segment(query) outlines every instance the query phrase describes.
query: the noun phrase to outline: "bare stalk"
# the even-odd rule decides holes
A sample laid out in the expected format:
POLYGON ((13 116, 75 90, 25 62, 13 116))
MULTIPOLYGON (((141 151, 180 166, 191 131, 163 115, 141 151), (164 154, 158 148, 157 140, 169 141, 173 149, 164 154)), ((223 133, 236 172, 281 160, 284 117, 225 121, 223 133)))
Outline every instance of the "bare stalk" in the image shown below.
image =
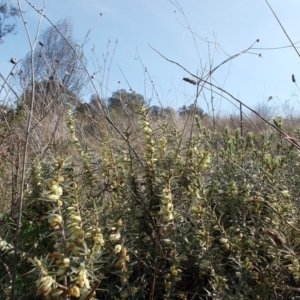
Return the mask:
POLYGON ((296 52, 299 57, 300 57, 300 54, 295 46, 293 42, 284 28, 282 24, 274 11, 271 6, 268 2, 269 1, 265 0, 270 9, 278 22, 284 33, 290 42, 292 46, 296 52))
POLYGON ((30 110, 27 121, 24 146, 23 154, 22 171, 21 176, 20 195, 18 203, 18 211, 16 231, 14 242, 14 271, 12 275, 12 280, 11 299, 14 299, 15 284, 16 276, 16 269, 18 258, 18 248, 20 231, 22 219, 22 215, 24 195, 25 185, 25 181, 27 162, 27 155, 28 151, 29 141, 31 126, 33 115, 33 111, 35 96, 34 94, 35 90, 34 65, 34 51, 37 40, 39 34, 41 21, 43 17, 43 14, 45 6, 45 1, 44 3, 44 7, 40 15, 40 19, 37 28, 36 35, 33 41, 30 36, 26 21, 25 21, 23 13, 21 6, 20 0, 17 1, 18 5, 21 16, 27 36, 31 51, 31 55, 32 75, 31 79, 32 87, 30 106, 30 110))
MULTIPOLYGON (((98 100, 98 103, 100 110, 103 114, 105 118, 108 122, 117 132, 122 138, 124 141, 128 142, 130 141, 128 139, 112 120, 109 116, 102 102, 98 100)), ((75 54, 77 58, 81 63, 82 59, 77 55, 76 51, 66 38, 55 25, 47 16, 43 15, 43 16, 57 31, 63 38, 69 46, 72 51, 74 51, 75 54)), ((81 64, 87 75, 88 76, 93 88, 94 89, 96 94, 99 98, 100 100, 100 95, 99 95, 95 85, 90 74, 89 73, 85 65, 81 64)), ((141 164, 144 164, 135 150, 130 143, 129 144, 129 145, 132 151, 141 164)), ((41 14, 41 12, 33 6, 30 2, 26 0, 26 1, 37 13, 41 14)))
MULTIPOLYGON (((222 88, 213 84, 213 83, 199 77, 188 70, 180 64, 179 63, 167 58, 163 55, 157 50, 150 46, 150 47, 162 57, 166 60, 178 66, 189 74, 194 78, 198 80, 196 84, 204 83, 202 84, 207 84, 212 87, 218 90, 227 95, 234 100, 257 116, 267 124, 273 128, 283 136, 286 140, 296 148, 300 151, 300 146, 297 142, 295 138, 291 137, 278 127, 267 120, 256 111, 242 102, 242 101, 238 99, 228 92, 222 88)), ((241 54, 241 53, 245 53, 245 51, 243 51, 238 54, 231 57, 231 59, 241 54)), ((212 70, 214 71, 221 65, 225 63, 223 62, 218 66, 212 70)), ((193 82, 195 81, 193 80, 189 80, 193 82)), ((248 48, 249 50, 252 46, 248 48)), ((225 61, 229 61, 228 59, 225 61)))

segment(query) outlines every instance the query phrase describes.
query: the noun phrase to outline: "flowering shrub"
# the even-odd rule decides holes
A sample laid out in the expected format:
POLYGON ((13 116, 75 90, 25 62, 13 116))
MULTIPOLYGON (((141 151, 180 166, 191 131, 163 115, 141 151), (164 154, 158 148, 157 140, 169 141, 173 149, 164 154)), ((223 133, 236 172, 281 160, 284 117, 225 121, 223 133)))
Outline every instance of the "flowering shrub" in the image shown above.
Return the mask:
MULTIPOLYGON (((140 299, 291 299, 297 296, 300 270, 299 250, 300 226, 298 217, 299 163, 299 153, 273 134, 260 136, 249 133, 244 137, 237 132, 232 136, 227 130, 222 134, 213 133, 201 126, 196 118, 196 128, 186 140, 179 131, 165 122, 154 125, 146 109, 141 106, 138 110, 138 126, 135 137, 128 131, 125 135, 128 139, 118 140, 112 137, 107 129, 101 132, 101 145, 94 150, 82 139, 78 138, 76 119, 71 111, 67 111, 67 121, 73 152, 68 156, 59 155, 54 159, 36 158, 32 164, 26 196, 26 207, 21 231, 22 249, 18 249, 17 283, 19 295, 37 296, 43 299, 140 299), (131 146, 136 144, 134 153, 131 146)), ((14 250, 13 239, 8 234, 0 240, 1 261, 7 266, 7 271, 1 271, 1 294, 8 294, 11 288, 9 278, 10 258, 14 250)))

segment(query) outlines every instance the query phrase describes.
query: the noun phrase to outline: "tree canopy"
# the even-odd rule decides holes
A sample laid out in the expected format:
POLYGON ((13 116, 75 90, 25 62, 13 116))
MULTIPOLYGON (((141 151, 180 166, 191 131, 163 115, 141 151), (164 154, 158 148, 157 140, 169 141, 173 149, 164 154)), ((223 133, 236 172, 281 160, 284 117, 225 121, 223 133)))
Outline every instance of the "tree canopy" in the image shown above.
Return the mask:
POLYGON ((178 112, 180 116, 186 116, 190 114, 191 113, 195 113, 195 115, 197 115, 201 118, 203 118, 208 114, 204 113, 204 110, 198 106, 196 106, 193 104, 192 104, 188 106, 185 105, 179 108, 178 112))
POLYGON ((12 5, 9 0, 1 0, 0 3, 0 43, 4 43, 4 39, 7 35, 16 33, 16 25, 15 18, 19 16, 20 15, 18 7, 12 5))
POLYGON ((113 92, 111 97, 107 100, 109 110, 113 110, 128 109, 129 111, 133 111, 136 105, 146 105, 147 103, 143 96, 140 94, 133 92, 128 92, 124 89, 122 89, 114 92, 113 92))
MULTIPOLYGON (((86 80, 86 75, 83 67, 86 63, 82 47, 77 44, 73 36, 73 27, 71 23, 68 19, 64 19, 56 23, 55 27, 52 26, 45 30, 40 39, 39 45, 40 47, 34 52, 34 66, 35 82, 41 82, 51 80, 58 83, 73 93, 79 94, 83 87, 86 80)), ((22 66, 22 84, 26 83, 30 84, 32 70, 31 59, 31 52, 29 52, 23 61, 22 66)))

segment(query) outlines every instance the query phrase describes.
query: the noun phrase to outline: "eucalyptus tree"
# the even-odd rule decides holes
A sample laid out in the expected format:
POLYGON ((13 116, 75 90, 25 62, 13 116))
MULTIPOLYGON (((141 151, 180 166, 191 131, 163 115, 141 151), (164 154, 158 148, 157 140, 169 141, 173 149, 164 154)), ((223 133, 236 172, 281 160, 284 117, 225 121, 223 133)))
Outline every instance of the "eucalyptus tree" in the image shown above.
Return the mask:
POLYGON ((52 103, 61 104, 72 101, 76 98, 78 100, 86 82, 87 77, 84 68, 86 65, 86 60, 84 56, 83 47, 77 43, 73 36, 73 27, 71 22, 67 19, 63 19, 43 32, 40 37, 38 46, 34 53, 34 59, 32 64, 31 52, 28 53, 22 62, 21 69, 19 73, 21 85, 26 93, 30 93, 32 88, 32 72, 34 72, 34 80, 37 88, 35 92, 38 94, 39 98, 43 98, 42 103, 45 107, 52 103))

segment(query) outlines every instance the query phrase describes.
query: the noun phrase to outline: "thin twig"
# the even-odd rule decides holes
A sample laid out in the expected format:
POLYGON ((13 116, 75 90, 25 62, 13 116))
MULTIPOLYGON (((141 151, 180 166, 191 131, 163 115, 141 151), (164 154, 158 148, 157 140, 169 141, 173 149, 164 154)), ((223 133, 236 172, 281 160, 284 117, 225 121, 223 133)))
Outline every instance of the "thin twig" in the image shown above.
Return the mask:
POLYGON ((278 128, 278 127, 267 120, 256 111, 244 103, 222 88, 219 87, 208 81, 201 78, 200 78, 188 70, 180 64, 179 63, 167 58, 157 50, 153 48, 153 47, 149 45, 150 47, 162 57, 166 60, 178 66, 189 74, 194 78, 198 79, 198 84, 203 83, 203 84, 207 84, 217 89, 231 98, 237 102, 242 105, 265 122, 265 123, 269 125, 273 128, 278 132, 282 134, 286 140, 296 148, 300 151, 300 146, 295 140, 290 138, 284 131, 278 128))
POLYGON ((300 58, 300 54, 295 46, 293 42, 290 38, 283 26, 276 14, 270 5, 267 0, 265 0, 270 9, 278 22, 283 31, 290 42, 292 46, 300 58))
MULTIPOLYGON (((37 41, 39 34, 40 27, 43 16, 44 9, 40 14, 40 18, 37 29, 35 38, 32 42, 27 25, 27 23, 24 18, 23 12, 22 12, 20 0, 17 1, 18 5, 21 16, 26 32, 28 40, 31 50, 31 60, 32 74, 31 79, 32 85, 32 89, 30 105, 30 112, 27 121, 25 136, 25 140, 23 154, 22 170, 21 176, 20 195, 18 205, 18 213, 16 231, 14 242, 15 249, 14 250, 14 269, 12 279, 11 299, 14 299, 15 286, 16 274, 16 269, 18 258, 18 252, 19 238, 21 226, 23 205, 25 186, 25 181, 27 162, 27 158, 29 143, 29 138, 31 129, 31 125, 33 116, 33 112, 35 97, 35 90, 34 57, 34 53, 35 45, 37 41)), ((45 8, 45 1, 44 6, 45 8)))
MULTIPOLYGON (((87 75, 96 93, 100 100, 100 95, 99 95, 95 85, 86 67, 82 62, 82 60, 78 55, 76 51, 64 35, 50 19, 44 15, 43 16, 57 31, 63 38, 69 46, 70 48, 75 54, 77 58, 81 64, 87 75)), ((124 141, 128 142, 128 139, 112 120, 109 116, 102 102, 96 102, 99 106, 100 110, 104 115, 104 117, 108 122, 118 133, 122 138, 124 141)), ((130 145, 131 149, 139 161, 142 166, 143 162, 131 144, 130 145)), ((29 2, 26 0, 26 1, 37 13, 41 14, 41 12, 37 9, 29 2)))

